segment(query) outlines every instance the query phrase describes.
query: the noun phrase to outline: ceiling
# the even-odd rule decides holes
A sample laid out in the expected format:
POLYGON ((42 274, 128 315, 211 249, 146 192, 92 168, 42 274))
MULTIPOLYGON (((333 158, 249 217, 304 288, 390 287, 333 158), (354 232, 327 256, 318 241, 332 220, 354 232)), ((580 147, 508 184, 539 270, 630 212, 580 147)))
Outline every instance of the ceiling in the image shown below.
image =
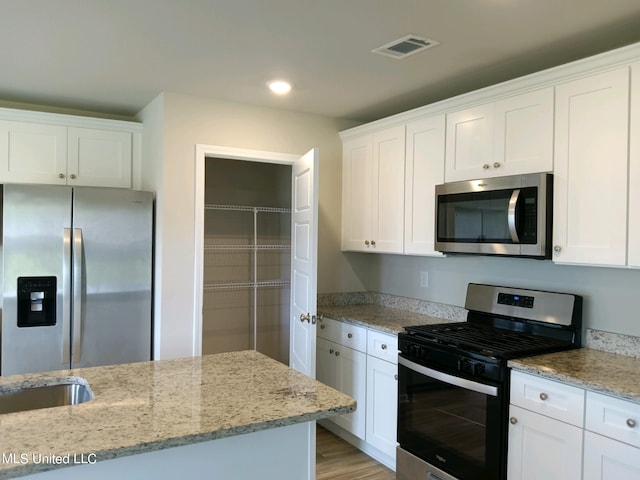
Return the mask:
POLYGON ((36 104, 61 109, 77 109, 131 117, 162 91, 226 100, 366 122, 441 99, 640 40, 640 0, 107 0, 1 0, 0 13, 0 101, 36 104), (440 45, 400 60, 373 54, 371 50, 410 33, 438 40, 440 45), (276 97, 265 88, 266 82, 278 76, 292 81, 295 90, 287 97, 276 97))

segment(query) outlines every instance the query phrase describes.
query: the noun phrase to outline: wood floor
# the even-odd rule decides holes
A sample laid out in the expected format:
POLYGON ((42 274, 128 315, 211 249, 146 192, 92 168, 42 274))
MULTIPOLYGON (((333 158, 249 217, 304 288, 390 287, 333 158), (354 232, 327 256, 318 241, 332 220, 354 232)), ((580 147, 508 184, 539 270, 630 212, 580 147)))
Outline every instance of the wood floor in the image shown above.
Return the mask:
POLYGON ((366 455, 356 448, 319 425, 317 425, 316 446, 316 480, 395 480, 395 473, 366 455))

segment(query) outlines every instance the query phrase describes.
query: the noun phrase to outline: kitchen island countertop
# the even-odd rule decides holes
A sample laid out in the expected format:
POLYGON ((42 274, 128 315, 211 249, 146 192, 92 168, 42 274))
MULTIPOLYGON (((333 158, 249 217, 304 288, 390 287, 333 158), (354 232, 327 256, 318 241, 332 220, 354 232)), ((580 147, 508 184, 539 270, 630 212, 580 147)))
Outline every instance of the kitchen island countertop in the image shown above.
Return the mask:
POLYGON ((35 386, 63 381, 72 377, 80 377, 87 381, 95 396, 93 400, 79 405, 43 409, 0 415, 0 450, 3 456, 0 465, 0 479, 16 477, 70 465, 33 462, 34 456, 40 455, 50 458, 72 455, 76 458, 106 460, 192 444, 311 421, 355 410, 355 400, 257 352, 243 351, 198 357, 127 364, 4 377, 0 377, 0 390, 13 389, 16 385, 35 386))
POLYGON ((509 361, 508 365, 515 370, 536 375, 589 390, 640 403, 640 358, 636 358, 587 348, 581 348, 572 350, 542 355, 509 361))

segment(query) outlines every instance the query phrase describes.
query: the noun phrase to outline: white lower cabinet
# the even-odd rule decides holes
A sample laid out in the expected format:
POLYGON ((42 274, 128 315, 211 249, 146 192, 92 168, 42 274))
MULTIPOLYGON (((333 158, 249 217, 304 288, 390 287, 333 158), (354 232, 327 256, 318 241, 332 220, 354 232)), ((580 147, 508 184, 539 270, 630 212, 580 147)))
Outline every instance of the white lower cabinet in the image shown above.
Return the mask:
POLYGON ((508 442, 508 480, 519 480, 556 479, 561 480, 640 480, 640 404, 571 386, 532 375, 512 371, 508 442))
POLYGON ((511 405, 510 412, 508 463, 508 480, 581 480, 582 446, 582 438, 583 430, 578 427, 511 405))
POLYGON ((322 382, 348 395, 356 400, 357 408, 355 412, 338 416, 332 418, 333 422, 359 438, 364 439, 366 426, 365 419, 366 379, 366 354, 345 346, 321 338, 317 338, 317 379, 322 382))
POLYGON ((368 355, 367 362, 366 429, 366 441, 370 444, 389 456, 395 458, 396 443, 397 407, 397 365, 368 355))
POLYGON ((332 417, 321 423, 337 434, 380 462, 395 471, 397 410, 397 336, 336 320, 326 318, 319 320, 317 346, 317 358, 316 379, 354 398, 357 402, 357 411, 351 414, 332 417))
POLYGON ((597 434, 586 430, 584 438, 584 480, 636 480, 640 479, 640 449, 636 448, 632 446, 597 434))

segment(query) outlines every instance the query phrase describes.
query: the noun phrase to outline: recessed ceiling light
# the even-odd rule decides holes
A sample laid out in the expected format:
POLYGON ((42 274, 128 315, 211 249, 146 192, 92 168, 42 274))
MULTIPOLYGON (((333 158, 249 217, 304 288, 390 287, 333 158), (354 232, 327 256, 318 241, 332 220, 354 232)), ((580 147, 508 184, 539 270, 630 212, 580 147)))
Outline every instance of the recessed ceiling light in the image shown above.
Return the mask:
POLYGON ((267 83, 270 90, 274 93, 278 95, 284 95, 290 92, 292 87, 290 83, 283 80, 274 80, 267 83))

